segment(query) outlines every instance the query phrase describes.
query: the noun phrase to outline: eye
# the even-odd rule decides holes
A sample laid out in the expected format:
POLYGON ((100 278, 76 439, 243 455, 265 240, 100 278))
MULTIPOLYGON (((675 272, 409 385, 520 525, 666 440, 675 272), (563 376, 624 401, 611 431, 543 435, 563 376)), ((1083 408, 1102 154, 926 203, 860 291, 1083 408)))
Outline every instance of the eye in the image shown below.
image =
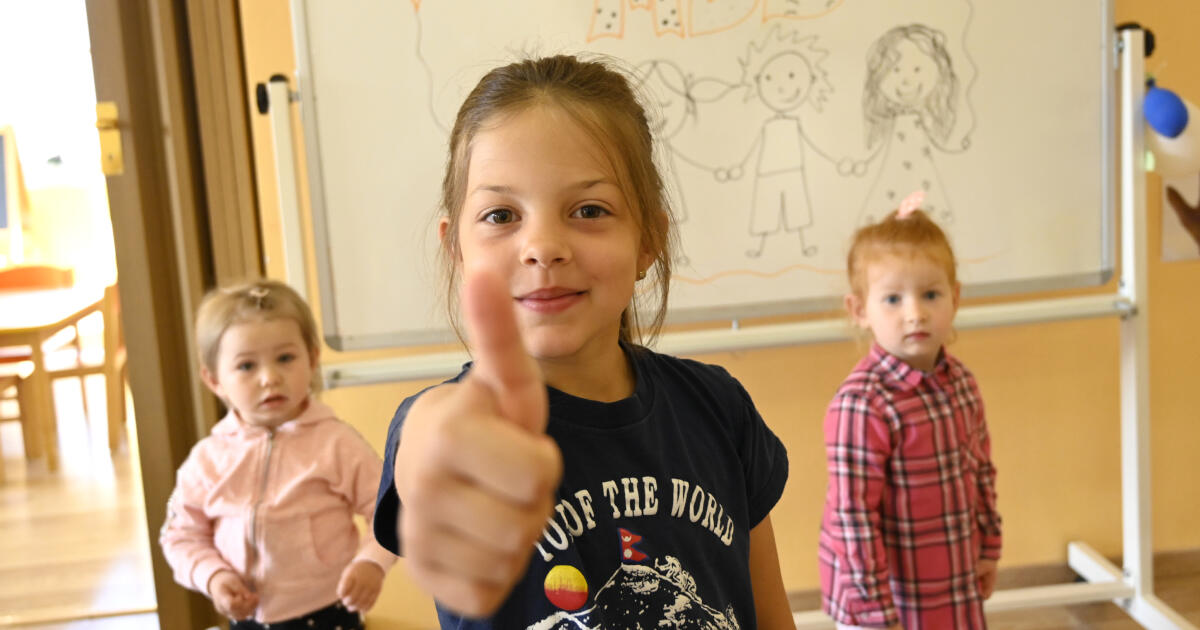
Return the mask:
POLYGON ((296 359, 296 355, 293 353, 282 353, 278 358, 279 363, 290 363, 296 359))
POLYGON ((594 204, 588 204, 580 207, 574 212, 572 216, 585 219, 596 219, 611 214, 610 211, 602 206, 594 204))
POLYGON ((892 305, 896 305, 900 304, 901 300, 901 296, 898 294, 889 294, 883 297, 884 304, 892 305))
POLYGON ((249 371, 253 369, 254 363, 250 361, 244 361, 237 364, 235 369, 239 371, 249 371))
POLYGON ((482 221, 494 224, 505 224, 510 223, 516 220, 516 216, 514 212, 505 208, 499 208, 487 211, 482 218, 482 221))
POLYGON ((941 295, 940 291, 936 290, 929 290, 925 292, 924 297, 928 300, 936 300, 941 295))

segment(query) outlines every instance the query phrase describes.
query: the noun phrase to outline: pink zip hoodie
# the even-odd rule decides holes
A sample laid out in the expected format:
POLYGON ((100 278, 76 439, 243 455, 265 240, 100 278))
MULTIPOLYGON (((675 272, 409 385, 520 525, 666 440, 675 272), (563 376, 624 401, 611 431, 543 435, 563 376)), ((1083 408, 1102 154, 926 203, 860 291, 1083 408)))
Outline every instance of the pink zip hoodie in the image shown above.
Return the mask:
POLYGON ((312 398, 302 415, 272 430, 244 423, 232 410, 213 429, 211 435, 198 442, 178 472, 176 486, 169 501, 167 517, 160 534, 160 544, 179 584, 207 595, 209 579, 222 568, 237 572, 260 597, 254 619, 263 623, 286 620, 324 607, 337 601, 336 588, 343 569, 353 561, 366 560, 376 563, 386 572, 397 560, 369 535, 362 543, 352 515, 357 512, 371 522, 382 464, 377 454, 354 428, 336 418, 328 406, 312 398))

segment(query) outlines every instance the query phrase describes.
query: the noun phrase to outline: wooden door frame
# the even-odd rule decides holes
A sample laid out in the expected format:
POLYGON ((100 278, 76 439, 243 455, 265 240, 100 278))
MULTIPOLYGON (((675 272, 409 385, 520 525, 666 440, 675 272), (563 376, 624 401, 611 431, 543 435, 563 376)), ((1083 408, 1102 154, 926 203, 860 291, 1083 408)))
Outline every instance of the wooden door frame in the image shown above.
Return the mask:
POLYGON ((260 275, 264 272, 250 118, 250 97, 247 90, 238 0, 187 0, 182 3, 186 9, 201 153, 205 167, 205 179, 216 280, 220 285, 260 275))
POLYGON ((248 120, 249 104, 242 78, 240 38, 230 47, 229 33, 238 33, 236 0, 153 0, 146 2, 87 0, 97 100, 117 102, 126 173, 107 178, 128 360, 159 620, 162 628, 206 628, 220 622, 206 597, 178 586, 157 542, 178 467, 216 419, 216 401, 201 387, 191 329, 198 299, 217 282, 261 275, 262 262, 248 120), (229 71, 235 58, 238 72, 229 71))

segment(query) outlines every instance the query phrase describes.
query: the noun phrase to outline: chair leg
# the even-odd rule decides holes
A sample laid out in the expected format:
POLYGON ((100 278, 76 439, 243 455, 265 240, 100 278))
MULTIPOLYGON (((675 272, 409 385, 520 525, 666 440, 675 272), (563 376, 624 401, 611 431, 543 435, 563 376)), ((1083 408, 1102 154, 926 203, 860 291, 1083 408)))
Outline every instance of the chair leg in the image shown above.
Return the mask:
MULTIPOLYGON (((73 346, 76 354, 75 361, 75 365, 79 367, 83 367, 81 333, 77 322, 74 327, 74 333, 73 346)), ((85 379, 84 375, 79 377, 81 399, 86 423, 90 426, 90 415, 88 406, 85 379)))
POLYGON ((41 458, 43 452, 39 434, 38 434, 34 425, 35 419, 31 417, 34 412, 30 407, 25 406, 25 402, 20 402, 21 416, 20 424, 22 429, 22 438, 25 456, 26 460, 41 458))
MULTIPOLYGON (((18 382, 17 389, 17 397, 18 407, 21 414, 21 424, 23 440, 31 433, 30 428, 36 419, 30 418, 26 415, 35 413, 33 408, 34 400, 29 390, 31 386, 28 380, 23 379, 18 382)), ((25 453, 25 460, 27 464, 31 456, 27 447, 25 453)))
POLYGON ((86 376, 79 376, 80 393, 86 427, 88 426, 90 432, 91 423, 91 419, 88 404, 88 400, 86 388, 86 376))

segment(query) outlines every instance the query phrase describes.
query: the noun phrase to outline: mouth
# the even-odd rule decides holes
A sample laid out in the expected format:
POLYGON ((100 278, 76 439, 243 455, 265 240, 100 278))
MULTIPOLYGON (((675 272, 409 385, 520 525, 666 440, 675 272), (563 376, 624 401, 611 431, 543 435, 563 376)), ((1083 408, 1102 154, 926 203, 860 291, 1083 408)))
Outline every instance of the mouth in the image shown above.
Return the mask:
POLYGON ((927 340, 931 335, 927 332, 914 332, 908 334, 905 336, 907 340, 918 342, 927 340))
POLYGON ((520 295, 515 298, 521 306, 536 313, 551 314, 564 311, 580 301, 586 292, 569 288, 557 287, 548 287, 520 295))
POLYGON ((895 91, 897 99, 903 102, 915 101, 921 93, 923 86, 922 84, 918 84, 911 89, 912 90, 906 92, 898 88, 895 91))
POLYGON ((273 407, 281 405, 287 401, 287 397, 281 394, 275 394, 262 399, 259 404, 260 406, 269 407, 273 407))
POLYGON ((784 90, 779 90, 779 95, 782 101, 789 103, 793 102, 799 99, 801 92, 801 88, 797 88, 792 91, 790 95, 785 95, 784 90))

